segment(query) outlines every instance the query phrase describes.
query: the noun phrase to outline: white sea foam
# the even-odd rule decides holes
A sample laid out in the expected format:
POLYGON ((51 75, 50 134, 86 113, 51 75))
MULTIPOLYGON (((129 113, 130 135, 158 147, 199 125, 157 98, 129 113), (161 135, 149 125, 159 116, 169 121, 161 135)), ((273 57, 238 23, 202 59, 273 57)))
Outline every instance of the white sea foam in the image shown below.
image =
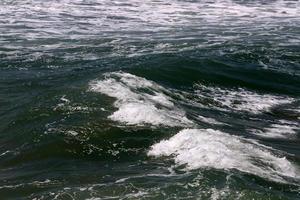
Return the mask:
POLYGON ((0 157, 6 155, 10 153, 12 153, 12 151, 8 150, 2 153, 0 153, 0 157))
POLYGON ((200 115, 196 118, 203 122, 208 124, 217 125, 225 125, 225 123, 220 122, 215 119, 207 117, 201 116, 200 115))
MULTIPOLYGON (((282 39, 286 36, 285 31, 278 32, 283 24, 293 27, 297 27, 300 15, 299 8, 299 1, 292 1, 280 0, 267 2, 222 0, 200 1, 173 1, 169 0, 161 1, 146 0, 142 1, 134 0, 129 0, 125 3, 120 3, 113 1, 94 0, 92 4, 81 0, 59 0, 55 1, 31 0, 1 0, 0 5, 0 15, 5 17, 0 18, 0 23, 4 26, 25 26, 35 30, 44 30, 42 31, 28 31, 28 28, 9 28, 0 30, 3 36, 15 35, 15 37, 28 40, 36 38, 80 38, 86 41, 80 45, 96 46, 100 48, 113 47, 113 51, 104 54, 93 52, 65 53, 66 58, 73 59, 92 59, 109 56, 124 55, 132 56, 142 54, 169 52, 175 52, 213 45, 224 41, 241 40, 247 35, 269 35, 284 41, 283 45, 299 43, 297 37, 282 39), (151 45, 137 45, 131 40, 155 40, 163 37, 165 41, 151 45), (184 39, 183 42, 175 44, 167 41, 171 35, 184 39), (119 38, 113 41, 109 40, 97 43, 99 33, 103 33, 101 38, 119 38), (188 41, 195 39, 195 35, 203 35, 204 42, 188 41), (227 34, 220 34, 215 30, 216 26, 227 34), (194 31, 184 31, 193 26, 194 31), (74 26, 73 21, 78 22, 79 26, 74 26), (85 39, 89 38, 90 43, 85 39), (136 32, 140 34, 131 34, 136 32)), ((38 48, 41 52, 47 52, 51 49, 55 49, 74 46, 74 44, 59 43, 28 46, 22 48, 21 44, 8 41, 1 45, 23 50, 32 48, 36 53, 38 48)), ((8 57, 13 58, 23 52, 18 50, 19 53, 8 51, 3 51, 8 57)), ((35 53, 31 57, 36 58, 42 56, 35 53)))
POLYGON ((298 177, 298 171, 294 165, 284 157, 277 156, 272 152, 270 148, 265 148, 264 146, 254 142, 224 133, 220 131, 209 129, 184 129, 168 140, 164 140, 158 143, 153 145, 147 155, 156 157, 163 156, 173 156, 177 165, 186 165, 187 170, 202 168, 231 169, 236 169, 240 171, 252 174, 275 181, 285 182, 283 177, 298 177))
POLYGON ((74 136, 77 136, 79 133, 75 131, 71 130, 67 131, 67 134, 74 136))
POLYGON ((208 99, 213 102, 211 105, 224 109, 229 109, 239 111, 244 111, 253 113, 257 114, 263 111, 269 111, 272 107, 284 104, 293 103, 294 99, 289 97, 279 96, 267 94, 259 94, 255 92, 243 89, 244 88, 230 89, 226 89, 218 87, 211 87, 200 84, 196 84, 196 92, 201 99, 208 99))
POLYGON ((10 189, 23 188, 27 186, 34 187, 39 187, 53 185, 58 183, 58 181, 46 179, 47 180, 41 181, 36 181, 23 183, 12 185, 4 185, 0 186, 0 189, 10 189))
POLYGON ((88 112, 93 110, 95 109, 86 106, 74 105, 72 105, 71 101, 64 96, 60 98, 60 100, 61 102, 56 105, 53 109, 55 111, 59 110, 67 112, 69 114, 71 114, 77 112, 88 112))
POLYGON ((114 105, 118 110, 109 116, 110 119, 132 125, 141 125, 145 124, 175 126, 185 126, 193 124, 185 115, 185 111, 174 105, 172 98, 166 95, 165 93, 171 93, 168 90, 153 82, 131 74, 122 72, 105 73, 105 79, 91 82, 90 85, 90 90, 108 95, 108 96, 116 98, 114 105))
POLYGON ((250 132, 261 137, 270 138, 280 138, 291 139, 296 137, 297 135, 297 133, 300 129, 300 125, 296 122, 292 122, 284 120, 280 120, 278 123, 274 124, 273 124, 269 127, 267 127, 262 130, 258 130, 256 129, 250 130, 250 132))

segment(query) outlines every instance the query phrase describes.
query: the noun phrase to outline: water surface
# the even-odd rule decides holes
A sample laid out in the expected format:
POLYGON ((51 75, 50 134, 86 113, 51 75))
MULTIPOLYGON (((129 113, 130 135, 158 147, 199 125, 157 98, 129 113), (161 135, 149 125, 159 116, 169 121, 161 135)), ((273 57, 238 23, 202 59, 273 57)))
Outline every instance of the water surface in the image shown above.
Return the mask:
POLYGON ((300 199, 300 2, 289 0, 257 0, 253 1, 223 0, 138 0, 121 1, 57 0, 53 1, 37 0, 1 0, 0 5, 0 195, 2 199, 300 199))

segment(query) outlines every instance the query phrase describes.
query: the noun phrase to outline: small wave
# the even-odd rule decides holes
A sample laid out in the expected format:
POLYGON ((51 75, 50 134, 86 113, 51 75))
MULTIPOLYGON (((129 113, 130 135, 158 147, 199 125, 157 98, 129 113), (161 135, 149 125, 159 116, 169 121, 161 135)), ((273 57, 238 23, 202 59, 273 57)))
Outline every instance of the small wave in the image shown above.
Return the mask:
POLYGON ((217 130, 207 129, 184 129, 168 140, 164 140, 158 143, 153 145, 147 155, 156 157, 165 156, 173 156, 177 165, 186 165, 186 170, 191 170, 201 168, 230 169, 236 169, 240 171, 252 174, 271 180, 281 182, 286 182, 284 177, 297 178, 298 174, 297 170, 293 164, 284 157, 276 156, 271 150, 258 143, 227 134, 217 130))
POLYGON ((32 187, 43 187, 51 185, 55 185, 59 183, 58 181, 54 180, 54 181, 47 179, 43 181, 35 181, 27 183, 23 183, 12 185, 6 185, 0 186, 0 189, 11 189, 22 188, 27 186, 32 187))
POLYGON ((114 105, 118 110, 109 116, 110 119, 130 125, 141 125, 148 124, 155 125, 178 126, 190 126, 192 123, 186 116, 184 111, 174 104, 172 98, 166 95, 165 93, 170 93, 170 91, 155 83, 146 79, 128 73, 120 72, 106 73, 104 80, 91 81, 90 86, 90 91, 98 92, 117 99, 114 104, 114 105))
POLYGON ((52 109, 55 111, 60 111, 64 112, 68 114, 72 114, 77 112, 88 113, 96 109, 92 108, 91 108, 87 106, 76 104, 77 103, 73 103, 64 95, 60 98, 60 102, 52 109))

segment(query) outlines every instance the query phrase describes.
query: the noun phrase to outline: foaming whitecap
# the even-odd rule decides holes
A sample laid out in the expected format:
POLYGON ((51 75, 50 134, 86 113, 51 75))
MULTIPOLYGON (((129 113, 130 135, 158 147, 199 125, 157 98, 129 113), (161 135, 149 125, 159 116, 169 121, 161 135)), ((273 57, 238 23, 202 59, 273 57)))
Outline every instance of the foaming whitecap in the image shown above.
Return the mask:
POLYGON ((251 133, 261 137, 268 138, 278 138, 291 139, 296 137, 297 135, 297 133, 300 129, 300 127, 298 123, 285 120, 280 120, 279 122, 275 124, 271 124, 270 127, 267 127, 262 130, 258 130, 256 129, 250 130, 251 133))
POLYGON ((106 95, 117 99, 113 105, 119 109, 109 116, 110 119, 128 124, 129 125, 141 125, 145 124, 175 126, 187 126, 193 123, 185 116, 185 112, 174 104, 171 98, 164 93, 169 93, 171 92, 161 86, 153 82, 137 76, 128 73, 118 72, 111 73, 107 73, 104 80, 93 81, 90 85, 90 90, 93 91, 102 93, 106 95))
POLYGON ((220 131, 209 129, 184 129, 168 140, 164 140, 158 143, 153 145, 147 155, 156 157, 163 156, 173 156, 177 165, 186 165, 187 170, 202 168, 229 169, 236 169, 240 171, 252 174, 275 181, 285 182, 284 177, 298 178, 298 174, 297 170, 293 164, 284 157, 277 156, 272 152, 270 148, 265 148, 264 146, 257 143, 224 133, 220 131))
POLYGON ((203 122, 208 124, 217 125, 225 125, 225 123, 217 121, 216 119, 202 116, 200 116, 200 115, 196 118, 203 122))
POLYGON ((207 99, 211 102, 211 106, 214 106, 219 108, 240 111, 244 111, 256 114, 260 113, 264 111, 268 111, 272 108, 279 105, 288 104, 293 103, 294 99, 289 97, 272 95, 268 94, 261 94, 251 91, 240 88, 234 90, 232 89, 228 89, 217 87, 213 87, 205 86, 197 83, 196 88, 196 92, 199 98, 204 100, 207 99))

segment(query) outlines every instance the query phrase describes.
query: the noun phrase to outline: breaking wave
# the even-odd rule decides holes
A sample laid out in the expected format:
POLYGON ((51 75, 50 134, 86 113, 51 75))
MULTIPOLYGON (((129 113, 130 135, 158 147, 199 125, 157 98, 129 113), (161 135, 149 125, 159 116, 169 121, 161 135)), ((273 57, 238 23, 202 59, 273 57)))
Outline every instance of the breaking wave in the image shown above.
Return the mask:
POLYGON ((217 130, 209 129, 184 129, 168 140, 164 140, 158 143, 153 145, 147 155, 156 157, 165 156, 173 156, 177 165, 186 165, 186 169, 191 170, 201 168, 230 169, 236 169, 240 171, 252 174, 275 181, 285 182, 284 177, 299 177, 296 167, 284 157, 275 155, 270 149, 260 144, 234 136, 225 133, 217 130))
POLYGON ((91 82, 90 87, 91 91, 99 92, 111 97, 116 98, 114 105, 118 110, 109 116, 110 119, 130 125, 141 125, 145 124, 173 126, 187 126, 193 123, 186 116, 184 111, 174 104, 172 99, 164 93, 171 93, 168 90, 153 82, 131 74, 122 72, 105 73, 105 79, 91 82))
POLYGON ((203 101, 208 100, 210 106, 213 106, 221 109, 238 111, 242 111, 249 112, 254 114, 258 114, 265 111, 270 111, 273 107, 284 104, 288 104, 293 103, 294 99, 289 97, 279 96, 268 94, 261 94, 241 88, 233 89, 226 89, 219 87, 213 87, 207 86, 200 84, 195 85, 196 91, 195 91, 199 98, 203 101))

